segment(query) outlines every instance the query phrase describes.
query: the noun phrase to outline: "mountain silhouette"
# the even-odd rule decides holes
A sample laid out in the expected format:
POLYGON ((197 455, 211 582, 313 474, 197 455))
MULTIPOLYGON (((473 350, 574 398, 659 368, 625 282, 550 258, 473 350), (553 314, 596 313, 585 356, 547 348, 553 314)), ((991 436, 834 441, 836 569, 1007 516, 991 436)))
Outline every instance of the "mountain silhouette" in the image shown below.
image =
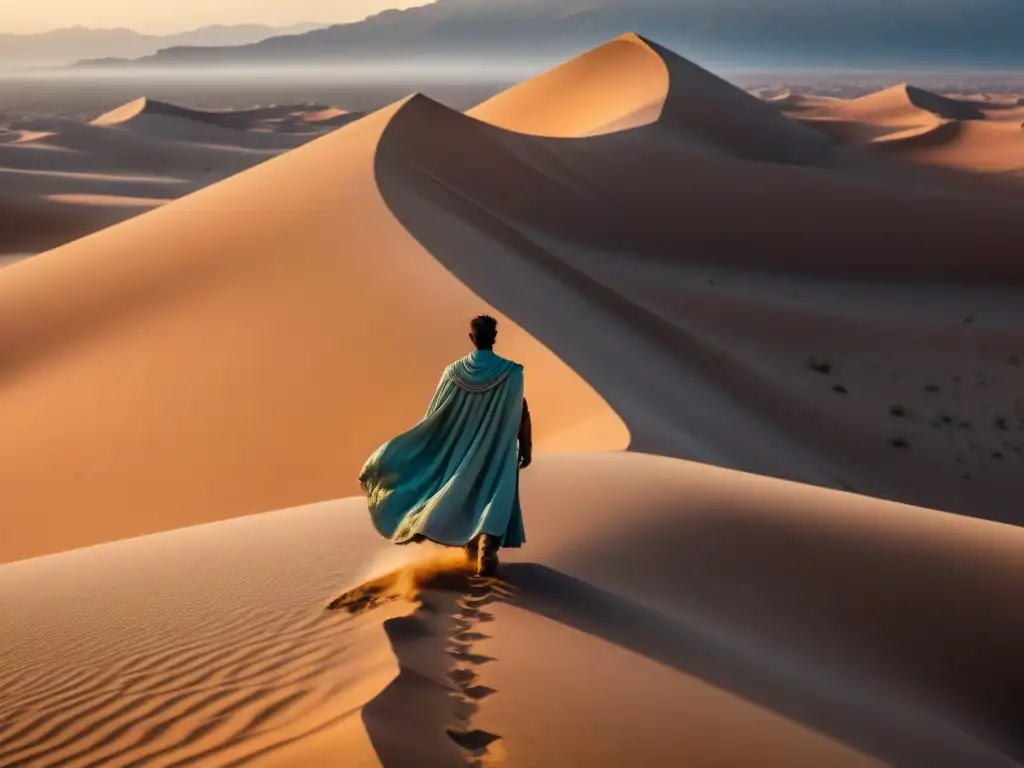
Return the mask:
POLYGON ((1024 61, 1024 0, 724 0, 448 0, 438 0, 432 4, 402 11, 387 11, 357 23, 337 25, 297 35, 277 36, 246 46, 166 49, 145 60, 156 63, 207 63, 264 60, 306 60, 414 56, 521 56, 547 54, 560 56, 590 47, 627 29, 654 36, 693 55, 737 61, 788 63, 831 60, 841 63, 901 64, 1010 65, 1024 61))
POLYGON ((126 28, 92 28, 77 26, 30 34, 0 33, 0 69, 34 66, 59 66, 90 58, 135 58, 152 54, 163 48, 183 46, 238 46, 285 34, 306 32, 324 25, 311 23, 277 27, 259 24, 211 25, 179 33, 164 35, 145 34, 126 28))

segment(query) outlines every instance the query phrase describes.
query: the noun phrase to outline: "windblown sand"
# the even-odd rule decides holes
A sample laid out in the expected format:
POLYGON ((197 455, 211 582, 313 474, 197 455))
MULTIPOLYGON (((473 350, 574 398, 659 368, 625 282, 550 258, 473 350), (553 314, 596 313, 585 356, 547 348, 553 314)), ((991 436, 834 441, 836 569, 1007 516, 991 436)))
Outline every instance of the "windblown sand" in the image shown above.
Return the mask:
POLYGON ((848 101, 799 95, 760 101, 653 43, 630 34, 461 114, 418 94, 340 127, 347 114, 324 108, 286 115, 299 134, 266 126, 278 113, 200 113, 144 100, 85 125, 39 126, 0 145, 0 171, 34 192, 0 198, 0 230, 13 232, 0 285, 0 737, 0 766, 633 766, 1017 766, 1023 761, 1024 635, 1024 517, 1024 310, 1020 237, 1024 208, 1015 160, 1023 141, 1015 105, 947 97, 907 86, 848 101), (372 532, 355 478, 371 449, 419 419, 443 365, 465 352, 465 320, 484 310, 500 317, 499 351, 524 363, 539 459, 521 476, 528 545, 503 555, 501 579, 477 580, 463 573, 458 553, 389 545, 372 532), (90 218, 121 208, 135 216, 95 233, 90 218), (34 257, 34 231, 67 243, 34 257), (338 128, 312 142, 301 126, 338 128))

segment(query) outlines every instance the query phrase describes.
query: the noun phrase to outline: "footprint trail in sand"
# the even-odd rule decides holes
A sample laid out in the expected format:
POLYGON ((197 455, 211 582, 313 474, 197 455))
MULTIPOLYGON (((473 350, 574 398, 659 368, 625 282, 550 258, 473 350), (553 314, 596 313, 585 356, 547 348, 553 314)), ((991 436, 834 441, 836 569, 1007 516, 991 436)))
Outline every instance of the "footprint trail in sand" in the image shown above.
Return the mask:
MULTIPOLYGON (((386 622, 385 626, 401 670, 392 687, 394 696, 406 696, 427 677, 437 679, 446 698, 453 703, 439 722, 428 724, 432 731, 441 730, 459 751, 452 761, 439 757, 439 765, 467 765, 480 767, 498 764, 502 760, 501 735, 477 727, 476 718, 485 700, 500 692, 482 682, 479 668, 498 660, 480 651, 478 644, 492 637, 484 630, 495 618, 485 610, 486 605, 512 597, 512 591, 498 579, 471 576, 463 563, 433 560, 416 564, 369 581, 339 596, 328 605, 328 609, 361 613, 399 599, 418 602, 418 607, 411 615, 386 622)), ((403 758, 389 759, 385 749, 379 756, 386 768, 395 768, 406 763, 403 758)), ((389 694, 386 690, 378 699, 382 711, 389 711, 385 701, 389 694)), ((434 713, 444 713, 446 707, 424 707, 434 713)))
POLYGON ((473 727, 474 716, 479 710, 480 702, 498 692, 494 689, 479 683, 479 677, 472 667, 482 665, 497 659, 474 652, 476 642, 489 639, 490 635, 478 630, 478 624, 492 620, 493 616, 482 610, 482 606, 501 598, 510 596, 508 590, 498 580, 470 577, 468 581, 466 593, 457 603, 459 611, 455 616, 455 631, 452 635, 449 653, 456 661, 456 666, 448 672, 448 678, 457 688, 457 715, 460 727, 447 729, 448 736, 468 754, 470 765, 480 765, 493 764, 498 755, 493 753, 492 746, 502 738, 498 735, 473 727))

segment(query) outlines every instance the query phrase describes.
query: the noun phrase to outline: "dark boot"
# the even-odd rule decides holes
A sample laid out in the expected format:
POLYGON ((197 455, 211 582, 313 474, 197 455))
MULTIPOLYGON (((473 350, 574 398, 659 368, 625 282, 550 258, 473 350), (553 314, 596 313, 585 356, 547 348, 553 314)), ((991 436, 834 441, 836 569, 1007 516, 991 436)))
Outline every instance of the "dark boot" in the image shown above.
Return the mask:
POLYGON ((477 569, 479 557, 479 537, 475 537, 465 544, 463 548, 468 562, 472 568, 477 569))
POLYGON ((479 556, 477 568, 477 576, 489 577, 494 575, 499 564, 498 555, 498 550, 500 546, 499 539, 494 536, 484 534, 480 535, 479 556))

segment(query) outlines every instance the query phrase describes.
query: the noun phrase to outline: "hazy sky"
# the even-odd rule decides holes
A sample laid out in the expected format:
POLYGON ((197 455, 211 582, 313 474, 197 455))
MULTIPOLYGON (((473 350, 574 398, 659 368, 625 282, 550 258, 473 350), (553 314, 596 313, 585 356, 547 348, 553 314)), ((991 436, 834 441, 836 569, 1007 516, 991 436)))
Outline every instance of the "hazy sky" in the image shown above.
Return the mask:
POLYGON ((128 27, 139 31, 159 33, 185 30, 209 24, 256 23, 283 25, 301 22, 339 22, 356 20, 388 8, 402 8, 425 4, 428 0, 0 0, 0 32, 34 32, 76 25, 92 27, 128 27))

